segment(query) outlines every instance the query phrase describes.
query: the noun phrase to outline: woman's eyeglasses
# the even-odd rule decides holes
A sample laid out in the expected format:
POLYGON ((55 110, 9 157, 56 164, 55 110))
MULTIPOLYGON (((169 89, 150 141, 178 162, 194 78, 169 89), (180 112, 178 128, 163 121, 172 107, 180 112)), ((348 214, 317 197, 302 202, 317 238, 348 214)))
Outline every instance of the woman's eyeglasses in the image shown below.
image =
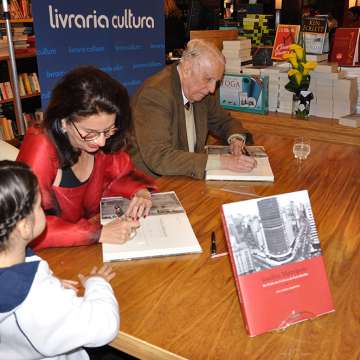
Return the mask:
POLYGON ((71 121, 72 124, 76 130, 82 140, 89 142, 95 141, 99 138, 102 133, 106 139, 110 137, 114 134, 117 129, 115 126, 103 131, 90 131, 84 136, 82 135, 77 127, 73 121, 71 121))

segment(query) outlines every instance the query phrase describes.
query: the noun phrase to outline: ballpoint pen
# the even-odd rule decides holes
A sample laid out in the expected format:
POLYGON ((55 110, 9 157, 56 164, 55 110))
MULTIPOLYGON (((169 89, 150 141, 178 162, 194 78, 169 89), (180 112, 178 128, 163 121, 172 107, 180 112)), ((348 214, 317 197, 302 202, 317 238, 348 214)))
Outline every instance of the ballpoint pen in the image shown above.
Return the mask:
POLYGON ((217 252, 216 237, 214 230, 211 234, 211 245, 210 249, 211 255, 212 256, 216 255, 217 252))
POLYGON ((251 156, 246 147, 247 146, 243 146, 242 149, 242 153, 247 156, 251 156))

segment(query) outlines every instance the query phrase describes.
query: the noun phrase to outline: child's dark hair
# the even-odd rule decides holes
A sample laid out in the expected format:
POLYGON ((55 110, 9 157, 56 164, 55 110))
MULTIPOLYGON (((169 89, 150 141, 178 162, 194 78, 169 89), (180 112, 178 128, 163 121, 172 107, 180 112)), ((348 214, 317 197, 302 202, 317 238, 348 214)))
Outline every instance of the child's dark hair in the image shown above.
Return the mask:
POLYGON ((11 233, 15 227, 18 221, 24 218, 32 212, 33 206, 36 200, 38 185, 37 178, 26 164, 19 162, 4 160, 0 162, 0 252, 7 248, 7 241, 11 233))

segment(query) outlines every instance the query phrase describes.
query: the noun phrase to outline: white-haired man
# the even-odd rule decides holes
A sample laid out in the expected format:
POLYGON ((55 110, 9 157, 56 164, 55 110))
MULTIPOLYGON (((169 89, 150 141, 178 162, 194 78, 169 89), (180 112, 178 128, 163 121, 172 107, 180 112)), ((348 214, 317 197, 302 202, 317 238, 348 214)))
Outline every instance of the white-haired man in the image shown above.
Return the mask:
POLYGON ((135 165, 148 173, 155 175, 183 175, 195 178, 204 178, 205 170, 220 167, 238 171, 249 171, 256 166, 256 162, 253 158, 242 154, 244 143, 248 134, 239 121, 234 120, 220 107, 217 86, 223 77, 225 61, 220 51, 211 44, 203 40, 192 40, 188 44, 179 63, 168 66, 145 81, 132 98, 132 116, 137 146, 137 151, 133 158, 135 165), (204 149, 209 131, 230 144, 231 148, 231 155, 208 155, 204 149))

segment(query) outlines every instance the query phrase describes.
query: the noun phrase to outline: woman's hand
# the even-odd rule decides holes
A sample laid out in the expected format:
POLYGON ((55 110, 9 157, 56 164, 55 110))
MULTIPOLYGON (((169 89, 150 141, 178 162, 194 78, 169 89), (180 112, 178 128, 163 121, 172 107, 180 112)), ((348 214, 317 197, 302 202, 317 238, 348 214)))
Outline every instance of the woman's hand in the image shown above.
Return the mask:
POLYGON ((151 197, 151 193, 146 189, 142 189, 137 192, 131 200, 129 205, 124 215, 133 219, 138 219, 143 216, 144 217, 146 217, 149 213, 150 209, 152 205, 151 197))
POLYGON ((108 282, 109 282, 114 278, 116 274, 113 270, 111 266, 108 264, 104 264, 99 270, 97 267, 93 267, 89 275, 85 276, 81 274, 78 275, 80 282, 85 288, 85 284, 88 279, 89 278, 93 276, 97 276, 101 277, 108 282))
POLYGON ((102 243, 107 243, 120 244, 124 243, 133 237, 136 230, 140 225, 139 221, 124 217, 125 218, 118 218, 103 226, 101 232, 99 242, 102 243))

